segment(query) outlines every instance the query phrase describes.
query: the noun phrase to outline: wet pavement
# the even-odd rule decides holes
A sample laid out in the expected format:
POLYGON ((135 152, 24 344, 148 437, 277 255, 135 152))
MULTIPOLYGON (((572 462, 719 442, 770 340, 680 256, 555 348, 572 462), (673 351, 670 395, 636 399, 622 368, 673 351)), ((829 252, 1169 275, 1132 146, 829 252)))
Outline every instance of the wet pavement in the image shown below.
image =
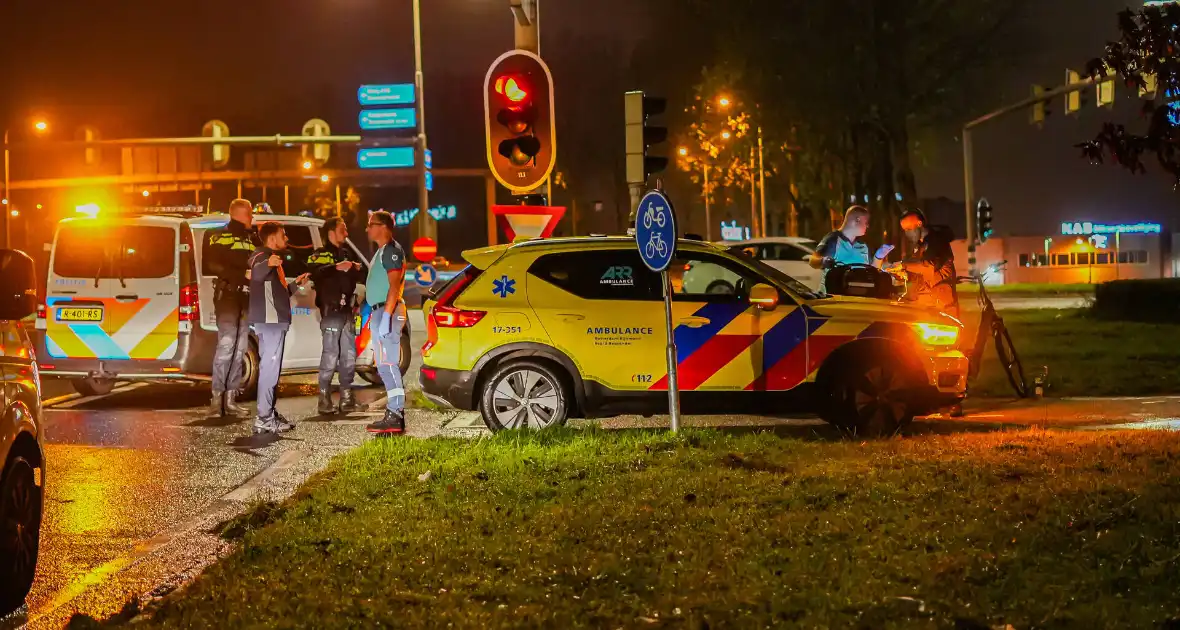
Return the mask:
MULTIPOLYGON (((208 390, 198 386, 126 385, 104 397, 80 397, 51 382, 46 387, 45 435, 47 439, 46 502, 38 577, 24 613, 0 623, 0 627, 61 628, 76 611, 100 618, 116 613, 132 596, 165 593, 224 553, 227 544, 211 532, 217 525, 261 501, 284 499, 334 456, 368 440, 363 427, 380 412, 357 413, 346 417, 317 417, 311 377, 288 378, 281 390, 280 410, 299 425, 295 432, 279 437, 251 437, 251 420, 214 420, 203 417, 208 390)), ((907 432, 912 435, 1030 428, 1065 429, 1180 429, 1180 396, 1118 399, 989 400, 969 401, 965 418, 930 417, 917 420, 907 432)), ((836 432, 812 417, 687 416, 683 425, 744 430, 770 430, 785 436, 833 438, 836 432)), ((410 411, 408 422, 411 436, 447 435, 473 437, 487 434, 477 413, 410 411)), ((666 416, 609 418, 598 422, 605 428, 666 428, 666 416)), ((371 387, 360 394, 363 402, 375 402, 383 392, 371 387)), ((416 383, 416 361, 407 385, 416 383)))

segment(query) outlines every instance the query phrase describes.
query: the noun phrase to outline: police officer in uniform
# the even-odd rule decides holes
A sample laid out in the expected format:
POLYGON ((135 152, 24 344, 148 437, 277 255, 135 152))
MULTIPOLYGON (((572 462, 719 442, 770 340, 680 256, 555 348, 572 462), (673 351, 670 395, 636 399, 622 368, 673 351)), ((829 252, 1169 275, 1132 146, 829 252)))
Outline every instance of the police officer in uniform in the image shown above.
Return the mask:
POLYGON ((357 408, 352 386, 354 380, 356 359, 355 290, 362 277, 361 266, 346 243, 348 232, 347 224, 338 216, 324 222, 323 231, 326 243, 308 258, 307 265, 316 288, 316 302, 321 314, 322 352, 318 377, 318 412, 323 415, 336 412, 330 391, 333 374, 339 373, 340 397, 339 412, 348 414, 357 408))
POLYGON ((203 266, 205 274, 214 276, 214 307, 217 329, 217 340, 212 369, 212 399, 209 412, 213 416, 248 417, 249 411, 235 403, 234 396, 242 380, 244 356, 249 339, 248 308, 249 259, 255 249, 251 231, 253 215, 251 201, 236 198, 229 206, 230 221, 224 228, 209 231, 203 245, 203 266))

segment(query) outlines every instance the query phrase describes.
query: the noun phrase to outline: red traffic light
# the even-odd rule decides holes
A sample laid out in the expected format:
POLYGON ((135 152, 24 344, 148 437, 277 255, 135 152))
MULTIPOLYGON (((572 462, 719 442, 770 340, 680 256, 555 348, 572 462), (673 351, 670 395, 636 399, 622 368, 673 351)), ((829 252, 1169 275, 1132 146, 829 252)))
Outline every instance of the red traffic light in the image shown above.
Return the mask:
POLYGON ((486 144, 488 164, 497 181, 518 195, 533 190, 549 176, 555 162, 556 138, 554 123, 553 82, 549 69, 535 53, 514 49, 502 55, 491 64, 485 77, 484 96, 486 144))
POLYGON ((515 76, 509 75, 497 77, 495 84, 495 92, 503 96, 513 103, 519 103, 528 98, 530 94, 522 80, 515 76))

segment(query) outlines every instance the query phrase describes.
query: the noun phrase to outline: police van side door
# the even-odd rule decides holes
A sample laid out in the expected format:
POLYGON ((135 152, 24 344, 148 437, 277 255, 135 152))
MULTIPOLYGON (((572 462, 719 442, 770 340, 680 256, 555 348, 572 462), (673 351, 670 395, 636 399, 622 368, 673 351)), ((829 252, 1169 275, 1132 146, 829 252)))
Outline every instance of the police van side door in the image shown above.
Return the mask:
MULTIPOLYGON (((290 328, 285 342, 283 369, 302 369, 318 367, 322 349, 322 334, 320 330, 321 315, 315 303, 315 291, 310 282, 292 291, 291 300, 292 315, 290 328)), ((311 224, 284 224, 289 242, 287 256, 288 280, 293 283, 297 275, 306 269, 306 257, 321 245, 319 230, 311 224)))

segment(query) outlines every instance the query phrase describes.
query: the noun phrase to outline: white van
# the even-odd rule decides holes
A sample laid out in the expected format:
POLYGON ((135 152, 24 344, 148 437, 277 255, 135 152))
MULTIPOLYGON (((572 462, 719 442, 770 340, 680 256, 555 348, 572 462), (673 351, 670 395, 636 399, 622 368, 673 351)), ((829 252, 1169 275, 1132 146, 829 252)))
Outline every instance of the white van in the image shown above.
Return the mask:
MULTIPOLYGON (((105 394, 120 380, 207 382, 210 378, 216 333, 213 305, 213 277, 202 275, 201 247, 207 230, 226 226, 229 216, 168 209, 65 219, 59 223, 52 245, 45 302, 38 310, 35 340, 42 376, 70 379, 78 392, 86 395, 105 394)), ((314 287, 307 286, 292 296, 292 326, 286 342, 282 374, 316 373, 321 355, 320 311, 315 307, 314 287)), ((293 251, 307 255, 322 245, 322 219, 300 216, 255 214, 255 226, 268 220, 284 224, 293 251)), ((358 314, 358 376, 371 383, 378 382, 367 331, 368 307, 358 314)), ((251 336, 241 390, 249 397, 255 393, 258 370, 257 342, 251 336)), ((411 355, 408 325, 402 341, 400 362, 403 374, 408 368, 411 355)), ((367 269, 367 262, 352 242, 348 243, 367 269)))

